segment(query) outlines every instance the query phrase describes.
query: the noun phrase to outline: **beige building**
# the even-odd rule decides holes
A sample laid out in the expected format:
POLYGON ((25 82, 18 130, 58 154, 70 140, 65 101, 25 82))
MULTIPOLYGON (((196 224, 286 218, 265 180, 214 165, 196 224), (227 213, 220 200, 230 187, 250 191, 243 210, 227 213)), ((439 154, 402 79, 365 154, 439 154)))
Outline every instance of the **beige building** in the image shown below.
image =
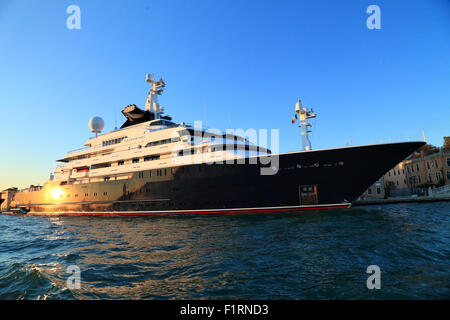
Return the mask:
POLYGON ((407 182, 406 171, 404 162, 400 162, 400 163, 386 173, 383 178, 387 196, 389 197, 396 196, 403 196, 410 195, 410 191, 407 182))
POLYGON ((365 199, 381 199, 385 198, 386 193, 385 192, 385 188, 384 177, 382 177, 369 187, 360 197, 360 199, 364 200, 365 199))
POLYGON ((438 148, 430 145, 426 145, 390 170, 367 190, 362 195, 363 198, 373 199, 387 197, 404 196, 408 196, 412 194, 427 195, 429 187, 434 188, 450 184, 450 137, 444 137, 444 147, 438 148))
POLYGON ((412 158, 405 161, 405 165, 406 181, 412 192, 416 192, 418 189, 432 187, 438 187, 450 184, 450 151, 440 150, 433 150, 432 152, 428 153, 421 151, 420 155, 412 158))

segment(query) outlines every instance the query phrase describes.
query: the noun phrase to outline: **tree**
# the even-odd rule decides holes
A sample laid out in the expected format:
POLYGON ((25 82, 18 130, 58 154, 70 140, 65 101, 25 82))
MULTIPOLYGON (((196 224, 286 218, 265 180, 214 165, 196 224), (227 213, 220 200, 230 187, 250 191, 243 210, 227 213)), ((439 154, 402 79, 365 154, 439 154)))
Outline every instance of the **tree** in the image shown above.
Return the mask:
POLYGON ((446 136, 445 138, 444 136, 444 141, 443 150, 447 152, 450 152, 450 136, 446 136))
POLYGON ((434 146, 429 144, 424 144, 419 150, 419 152, 425 156, 435 153, 439 152, 439 150, 438 148, 434 146))

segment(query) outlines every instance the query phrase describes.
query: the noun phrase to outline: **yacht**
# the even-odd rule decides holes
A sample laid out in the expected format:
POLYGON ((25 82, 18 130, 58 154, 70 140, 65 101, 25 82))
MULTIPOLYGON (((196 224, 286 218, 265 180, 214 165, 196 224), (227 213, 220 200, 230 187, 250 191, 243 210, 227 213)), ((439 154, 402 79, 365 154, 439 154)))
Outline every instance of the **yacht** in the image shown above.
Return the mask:
POLYGON ((194 214, 282 212, 347 208, 377 179, 421 146, 424 142, 408 142, 346 147, 333 149, 311 150, 307 136, 309 124, 304 120, 315 115, 297 103, 295 120, 301 117, 302 137, 307 143, 303 150, 285 153, 274 153, 265 146, 256 144, 247 137, 234 132, 206 129, 203 125, 173 122, 171 117, 164 114, 164 109, 158 102, 158 97, 162 94, 166 84, 162 79, 156 80, 153 75, 147 75, 146 81, 151 85, 143 110, 135 105, 129 105, 122 110, 125 121, 121 127, 103 134, 104 122, 100 117, 93 117, 88 124, 95 135, 86 141, 83 148, 69 151, 64 158, 57 160, 59 164, 43 186, 31 186, 25 189, 10 188, 1 192, 0 203, 2 212, 35 215, 117 215, 194 214))

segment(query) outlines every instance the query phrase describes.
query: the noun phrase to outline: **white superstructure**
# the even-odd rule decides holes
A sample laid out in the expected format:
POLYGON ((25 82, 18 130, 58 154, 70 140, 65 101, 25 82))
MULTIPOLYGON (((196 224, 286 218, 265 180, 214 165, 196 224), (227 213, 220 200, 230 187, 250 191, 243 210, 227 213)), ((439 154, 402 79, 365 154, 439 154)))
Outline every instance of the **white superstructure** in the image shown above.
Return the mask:
MULTIPOLYGON (((96 136, 87 140, 84 148, 71 151, 62 159, 57 161, 62 162, 56 169, 50 180, 63 180, 70 184, 85 183, 101 181, 129 179, 132 174, 140 171, 173 167, 191 164, 230 161, 245 157, 270 154, 270 150, 256 146, 241 136, 228 134, 218 135, 212 130, 208 130, 198 127, 170 121, 170 117, 161 117, 163 110, 157 101, 157 95, 161 94, 165 85, 164 80, 155 81, 153 76, 147 76, 147 81, 152 85, 146 103, 146 112, 152 114, 153 120, 146 121, 131 125, 124 126, 120 129, 98 135, 101 125, 97 125, 95 130, 96 136)), ((129 111, 134 111, 137 107, 133 105, 124 109, 124 115, 129 111)), ((128 119, 132 118, 136 115, 131 115, 128 119)), ((136 118, 142 117, 139 113, 136 118)), ((102 121, 95 119, 97 123, 102 121)))

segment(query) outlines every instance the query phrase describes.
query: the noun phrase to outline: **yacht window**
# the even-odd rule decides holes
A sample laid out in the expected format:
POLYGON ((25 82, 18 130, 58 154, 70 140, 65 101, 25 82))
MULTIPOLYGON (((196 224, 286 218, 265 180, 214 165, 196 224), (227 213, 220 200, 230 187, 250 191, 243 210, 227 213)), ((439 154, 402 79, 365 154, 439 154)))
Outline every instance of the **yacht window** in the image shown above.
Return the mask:
POLYGON ((179 137, 176 137, 172 139, 167 139, 156 141, 151 142, 147 143, 145 147, 150 147, 165 144, 173 142, 177 142, 181 140, 180 139, 179 137))
POLYGON ((114 144, 116 144, 122 142, 122 140, 123 140, 127 138, 127 136, 123 136, 123 137, 113 139, 105 141, 102 142, 102 146, 108 146, 114 144))
POLYGON ((124 161, 118 161, 118 165, 121 166, 119 165, 124 165, 124 161))
POLYGON ((162 121, 160 120, 158 121, 156 121, 150 124, 150 126, 155 126, 163 124, 162 123, 162 121))
POLYGON ((160 159, 160 155, 156 155, 152 156, 148 156, 144 158, 144 162, 145 161, 159 160, 160 159))
POLYGON ((134 160, 133 158, 132 163, 138 163, 139 161, 139 159, 137 158, 135 159, 134 160))

